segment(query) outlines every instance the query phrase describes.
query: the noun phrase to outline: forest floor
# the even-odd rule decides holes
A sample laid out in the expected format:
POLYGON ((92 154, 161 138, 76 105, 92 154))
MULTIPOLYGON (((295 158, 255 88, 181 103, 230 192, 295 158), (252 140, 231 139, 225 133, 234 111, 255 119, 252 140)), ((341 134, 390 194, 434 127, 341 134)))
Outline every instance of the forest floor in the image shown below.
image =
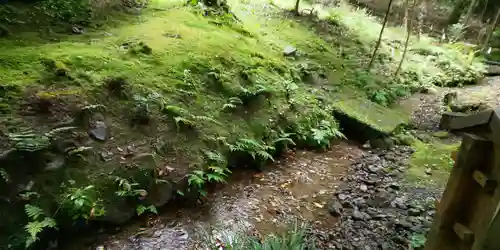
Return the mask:
MULTIPOLYGON (((275 164, 266 167, 262 173, 256 174, 246 171, 235 174, 229 183, 210 195, 206 204, 191 210, 178 210, 166 211, 159 217, 146 218, 124 228, 117 234, 98 236, 89 241, 92 247, 103 246, 107 249, 195 249, 213 246, 218 238, 223 241, 233 241, 238 234, 244 233, 260 239, 285 232, 298 223, 307 222, 307 235, 321 249, 420 249, 425 242, 425 236, 429 229, 435 212, 435 201, 440 198, 451 168, 450 155, 460 144, 460 137, 437 129, 443 109, 442 101, 445 93, 457 92, 460 100, 470 103, 485 102, 492 107, 498 106, 500 93, 498 89, 500 78, 491 76, 478 85, 461 88, 436 88, 437 92, 430 94, 419 94, 405 100, 405 105, 411 102, 413 109, 412 116, 413 134, 418 137, 412 146, 397 146, 387 150, 373 149, 355 142, 340 142, 326 152, 316 153, 308 151, 289 152, 275 164)), ((87 249, 88 245, 79 241, 74 249, 87 249)))
MULTIPOLYGON (((272 225, 268 222, 285 222, 296 214, 298 219, 329 222, 341 221, 352 212, 368 226, 368 206, 360 204, 341 205, 348 211, 337 214, 331 196, 346 195, 369 198, 391 183, 383 179, 404 180, 414 186, 430 179, 427 168, 446 174, 450 166, 449 153, 457 146, 455 141, 450 145, 434 138, 433 131, 398 131, 413 117, 428 119, 432 126, 439 115, 441 95, 450 89, 441 88, 413 104, 398 105, 399 100, 436 85, 451 87, 477 83, 485 69, 466 44, 438 44, 434 39, 424 36, 418 41, 412 37, 407 56, 399 74, 393 76, 402 55, 405 31, 399 27, 389 27, 384 34, 379 52, 371 68, 367 67, 381 25, 364 10, 347 5, 320 7, 315 15, 294 16, 288 9, 294 1, 259 2, 231 1, 230 5, 239 22, 228 15, 206 17, 198 7, 163 1, 154 1, 149 7, 127 15, 121 15, 99 27, 52 27, 31 31, 29 23, 11 18, 7 28, 20 26, 19 31, 0 41, 0 73, 3 83, 0 87, 0 172, 3 180, 0 184, 0 215, 9 215, 0 226, 0 243, 7 242, 13 248, 24 246, 29 240, 36 241, 40 232, 51 234, 56 220, 60 232, 93 229, 102 225, 120 225, 145 212, 139 219, 158 224, 138 234, 134 225, 123 233, 135 235, 124 243, 119 235, 117 248, 154 248, 151 244, 186 246, 198 243, 189 234, 200 226, 206 228, 217 222, 234 227, 233 219, 241 219, 246 225, 241 228, 269 233, 283 225, 272 225), (175 207, 183 200, 196 200, 208 191, 203 208, 167 211, 161 213, 166 220, 156 218, 157 209, 175 207), (365 140, 377 140, 396 147, 389 149, 368 149, 365 140), (369 172, 371 168, 395 168, 395 172, 369 172), (372 175, 381 180, 363 184, 362 177, 372 175), (323 154, 301 151, 302 148, 323 150, 323 154), (341 134, 359 142, 340 142, 341 134), (254 170, 266 165, 261 175, 253 176, 254 170), (235 178, 228 178, 229 170, 234 172, 235 178), (231 185, 221 185, 227 178, 231 185), (396 139, 404 135, 411 140, 396 139)), ((346 238, 377 238, 352 223, 345 226, 346 238)), ((323 236, 323 244, 346 244, 336 231, 323 236)), ((390 199, 397 199, 399 190, 393 188, 390 199)), ((429 213, 432 208, 425 207, 420 213, 429 213)), ((370 218, 386 212, 374 211, 370 218)), ((435 181, 439 187, 443 183, 442 178, 435 181)), ((406 240, 414 235, 402 233, 406 240)), ((392 211, 402 214, 407 208, 392 211)), ((424 234, 424 228, 415 233, 424 234)))

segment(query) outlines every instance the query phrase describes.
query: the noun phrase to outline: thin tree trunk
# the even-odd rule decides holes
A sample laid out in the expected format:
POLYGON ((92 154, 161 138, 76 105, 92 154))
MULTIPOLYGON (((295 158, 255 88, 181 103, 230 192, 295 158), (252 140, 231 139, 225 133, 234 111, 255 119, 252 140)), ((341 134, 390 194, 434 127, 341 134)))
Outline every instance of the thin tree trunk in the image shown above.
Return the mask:
POLYGON ((475 5, 476 7, 477 0, 472 0, 470 4, 465 18, 464 25, 467 26, 469 21, 472 16, 475 5))
POLYGON ((295 13, 298 17, 299 14, 300 16, 299 7, 300 0, 296 0, 295 7, 295 13))
POLYGON ((494 20, 492 24, 491 30, 489 31, 483 44, 482 49, 484 51, 488 45, 489 41, 491 37, 491 36, 495 30, 495 29, 498 24, 498 23, 500 16, 500 7, 497 12, 494 20))
POLYGON ((483 22, 484 16, 486 12, 489 2, 489 0, 486 0, 484 4, 485 4, 481 13, 480 16, 479 21, 480 19, 482 23, 483 22))
MULTIPOLYGON (((412 20, 413 19, 409 18, 406 24, 407 28, 406 31, 407 31, 403 54, 401 59, 395 72, 395 76, 397 76, 402 67, 405 57, 406 56, 409 43, 411 35, 412 27, 412 20)), ((415 2, 416 4, 417 0, 414 1, 414 6, 412 7, 415 7, 415 2)), ((408 5, 408 0, 406 0, 406 5, 407 3, 408 5)), ((407 4, 407 8, 409 8, 409 7, 407 4)))
POLYGON ((376 44, 375 48, 371 57, 368 67, 368 69, 370 69, 373 63, 376 56, 376 54, 380 46, 383 34, 388 18, 392 4, 393 0, 389 0, 388 6, 386 11, 382 26, 382 27, 379 34, 378 40, 376 44))
POLYGON ((404 10, 403 25, 406 30, 407 28, 409 12, 409 0, 405 0, 404 4, 403 6, 404 10))
POLYGON ((417 30, 417 40, 420 41, 421 34, 423 33, 424 20, 427 13, 427 0, 420 0, 418 4, 418 14, 417 21, 418 19, 417 30))

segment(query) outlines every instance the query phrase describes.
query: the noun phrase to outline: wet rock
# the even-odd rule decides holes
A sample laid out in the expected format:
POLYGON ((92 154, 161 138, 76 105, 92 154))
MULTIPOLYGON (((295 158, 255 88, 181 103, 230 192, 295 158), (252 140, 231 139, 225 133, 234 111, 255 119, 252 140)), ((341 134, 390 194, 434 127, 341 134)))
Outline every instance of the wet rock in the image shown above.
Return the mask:
POLYGON ((174 188, 172 184, 170 182, 162 180, 161 182, 157 183, 154 184, 148 191, 148 199, 150 203, 151 204, 157 207, 161 207, 168 203, 172 198, 173 196, 174 188))
POLYGON ((404 203, 406 202, 405 199, 401 198, 402 197, 398 197, 396 198, 392 201, 391 206, 394 207, 402 209, 407 209, 407 205, 404 203))
POLYGON ((355 208, 352 214, 352 218, 356 220, 364 220, 365 218, 365 216, 356 208, 355 208))
POLYGON ((421 214, 421 211, 420 210, 415 208, 412 208, 408 210, 408 215, 411 216, 417 216, 421 214))
POLYGON ((104 205, 106 213, 102 216, 97 218, 97 220, 106 222, 118 225, 122 224, 130 220, 135 214, 135 208, 128 204, 125 198, 111 195, 106 199, 104 201, 104 205))
POLYGON ((65 157, 61 155, 53 155, 50 160, 47 164, 44 170, 45 171, 53 171, 57 170, 61 168, 65 165, 65 161, 66 161, 65 157))
POLYGON ((101 152, 100 155, 102 161, 106 162, 112 159, 114 154, 111 152, 101 152))
POLYGON ((329 207, 329 213, 333 216, 337 217, 341 215, 343 208, 342 204, 336 200, 330 204, 329 207))
POLYGON ((432 95, 434 95, 438 94, 438 90, 436 88, 432 87, 424 87, 421 91, 421 93, 432 95))
POLYGON ((365 192, 368 191, 368 187, 365 185, 360 185, 360 187, 359 187, 361 191, 365 192))
POLYGON ((427 168, 425 171, 425 174, 430 175, 432 175, 432 169, 431 168, 427 168))
POLYGON ((283 55, 287 57, 294 56, 298 55, 297 54, 297 48, 294 47, 290 45, 289 45, 285 47, 283 51, 283 55))
POLYGON ((75 34, 83 34, 85 33, 83 28, 77 26, 73 26, 72 29, 72 33, 75 34))
POLYGON ((182 37, 180 34, 176 33, 165 33, 164 36, 168 38, 181 39, 182 37))
POLYGON ((391 138, 387 137, 383 138, 382 138, 370 140, 370 144, 372 148, 383 149, 389 149, 393 147, 394 146, 394 142, 391 138))
POLYGON ((345 194, 341 193, 342 194, 338 194, 338 196, 339 200, 343 201, 347 199, 349 196, 345 194))
POLYGON ((398 227, 406 229, 411 229, 413 226, 413 224, 404 219, 400 219, 395 222, 395 226, 398 227))
POLYGON ((91 137, 97 140, 102 141, 106 141, 108 137, 108 128, 104 122, 102 121, 95 121, 92 127, 90 128, 89 133, 91 137))
POLYGON ((392 189, 396 190, 400 190, 401 186, 399 183, 395 182, 392 183, 388 186, 392 189))

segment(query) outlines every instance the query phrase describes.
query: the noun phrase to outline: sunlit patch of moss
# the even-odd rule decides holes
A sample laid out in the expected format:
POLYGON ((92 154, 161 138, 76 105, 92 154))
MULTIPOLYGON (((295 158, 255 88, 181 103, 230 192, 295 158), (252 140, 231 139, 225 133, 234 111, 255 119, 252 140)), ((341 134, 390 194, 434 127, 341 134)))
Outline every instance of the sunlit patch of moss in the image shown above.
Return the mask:
POLYGON ((407 179, 410 183, 414 183, 418 186, 430 185, 436 185, 442 187, 444 186, 454 163, 451 157, 453 151, 457 150, 460 144, 461 143, 455 143, 447 144, 437 139, 434 139, 427 143, 417 140, 413 144, 412 146, 415 150, 411 159, 410 167, 407 173, 407 179))

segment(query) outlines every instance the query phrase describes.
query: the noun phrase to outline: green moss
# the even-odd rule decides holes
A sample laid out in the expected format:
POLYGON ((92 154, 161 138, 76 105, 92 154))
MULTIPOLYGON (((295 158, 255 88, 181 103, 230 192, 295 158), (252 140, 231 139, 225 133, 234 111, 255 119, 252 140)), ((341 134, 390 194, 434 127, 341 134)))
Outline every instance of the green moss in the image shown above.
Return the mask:
POLYGON ((342 92, 334 95, 334 99, 333 106, 347 115, 356 119, 385 134, 391 134, 399 126, 403 124, 407 124, 409 121, 411 113, 400 107, 395 107, 389 108, 373 102, 368 101, 367 98, 349 91, 342 91, 342 92))
MULTIPOLYGON (((96 183, 97 188, 113 186, 102 178, 112 172, 125 174, 117 148, 126 149, 132 142, 140 146, 140 153, 159 152, 161 165, 171 166, 181 176, 189 172, 191 166, 203 166, 204 159, 203 151, 212 150, 227 153, 227 145, 243 138, 271 148, 274 141, 287 132, 296 133, 296 140, 308 146, 320 144, 327 145, 337 130, 337 124, 331 116, 334 108, 385 134, 389 134, 401 124, 408 122, 409 112, 389 104, 410 93, 414 86, 449 80, 445 75, 450 72, 426 57, 410 51, 401 76, 391 77, 398 58, 392 60, 392 40, 401 40, 397 29, 388 29, 380 55, 371 71, 365 67, 380 25, 363 12, 344 7, 335 9, 329 21, 283 18, 281 9, 270 9, 263 13, 264 9, 256 1, 254 5, 234 5, 234 11, 243 23, 237 25, 209 18, 189 7, 150 10, 145 10, 141 16, 125 16, 129 20, 106 25, 100 30, 90 30, 83 35, 73 36, 52 33, 49 40, 42 32, 16 32, 6 39, 0 39, 0 74, 2 78, 0 89, 0 110, 15 113, 20 104, 24 103, 22 91, 34 88, 39 98, 57 99, 53 120, 43 117, 36 123, 36 118, 22 119, 16 127, 27 126, 44 133, 63 118, 74 115, 72 108, 93 104, 104 104, 114 139, 104 143, 89 143, 96 155, 87 158, 87 163, 68 166, 49 179, 47 174, 40 174, 40 194, 56 204, 61 191, 59 185, 64 178, 73 178, 80 187, 96 183), (132 111, 145 113, 150 121, 146 129, 131 123, 134 115, 132 111), (298 49, 298 58, 284 58, 283 49, 290 45, 298 49), (103 164, 100 153, 114 150, 117 158, 103 164), (337 20, 338 26, 331 25, 331 19, 337 20), (321 28, 325 22, 330 25, 326 30, 321 28), (108 95, 118 89, 118 95, 108 95), (436 73, 442 74, 437 78, 431 78, 436 73)), ((423 36, 421 44, 445 53, 452 50, 453 57, 443 57, 447 64, 452 61, 459 80, 467 79, 479 71, 465 62, 453 48, 437 48, 423 36)), ((442 147, 416 144, 417 152, 414 166, 441 164, 440 156, 434 159, 430 151, 442 152, 442 147)), ((163 8, 163 1, 154 1, 153 6, 163 8)), ((113 189, 103 188, 105 193, 113 195, 113 189)))
POLYGON ((438 140, 434 139, 427 143, 422 142, 418 140, 414 142, 412 146, 415 150, 415 152, 412 156, 410 168, 407 174, 407 180, 411 183, 419 185, 430 185, 428 184, 436 185, 443 187, 446 182, 454 163, 451 157, 452 152, 458 149, 460 143, 447 144, 438 140), (430 169, 431 175, 427 174, 430 169))

